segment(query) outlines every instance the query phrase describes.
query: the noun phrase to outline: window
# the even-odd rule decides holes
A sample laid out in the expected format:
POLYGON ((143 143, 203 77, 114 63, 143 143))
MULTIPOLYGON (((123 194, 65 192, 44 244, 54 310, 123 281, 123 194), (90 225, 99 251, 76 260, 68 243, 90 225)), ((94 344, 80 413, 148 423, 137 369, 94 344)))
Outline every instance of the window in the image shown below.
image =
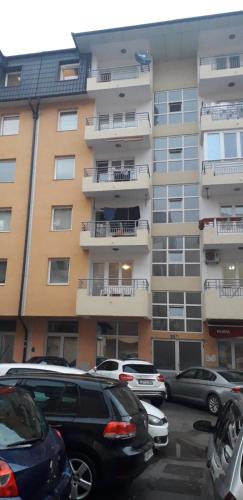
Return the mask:
POLYGON ((158 137, 154 138, 154 161, 153 166, 154 172, 162 173, 167 172, 187 171, 198 170, 199 165, 198 158, 198 135, 187 135, 185 136, 180 136, 158 137))
POLYGON ((16 160, 0 160, 0 182, 4 183, 8 183, 16 181, 15 180, 16 160))
POLYGON ((199 369, 197 372, 197 376, 196 378, 201 380, 210 381, 215 381, 217 377, 216 376, 216 375, 208 370, 203 369, 199 369))
POLYGON ((220 215, 223 217, 234 217, 232 216, 239 217, 243 217, 243 205, 238 204, 236 205, 221 205, 220 208, 220 215))
POLYGON ((152 293, 153 307, 153 330, 163 331, 198 332, 202 332, 201 307, 201 292, 156 292, 158 291, 152 293))
POLYGON ((200 243, 199 236, 169 236, 171 237, 163 236, 156 236, 152 238, 153 253, 152 251, 152 272, 153 276, 200 276, 200 243))
POLYGON ((77 61, 77 63, 64 64, 60 65, 60 80, 75 80, 79 78, 79 71, 80 65, 77 61))
POLYGON ((75 175, 75 159, 74 155, 69 157, 56 157, 55 160, 55 177, 53 177, 57 180, 66 180, 73 179, 75 175))
POLYGON ((190 369, 186 371, 180 374, 179 374, 177 378, 180 379, 195 379, 196 377, 197 370, 195 369, 190 369))
POLYGON ((15 71, 9 71, 6 73, 5 80, 5 87, 12 87, 19 86, 21 83, 21 70, 17 70, 15 71))
POLYGON ((196 122, 198 113, 197 89, 193 88, 188 89, 182 89, 166 91, 156 91, 154 95, 154 125, 160 125, 184 123, 196 122))
POLYGON ((105 400, 104 396, 102 392, 97 390, 93 390, 91 387, 87 389, 80 387, 80 397, 81 401, 80 414, 81 417, 90 419, 94 418, 99 419, 109 418, 109 411, 107 406, 105 400))
POLYGON ((57 231, 70 230, 71 228, 72 211, 72 207, 53 207, 52 210, 52 229, 53 231, 57 231))
POLYGON ((11 212, 11 209, 7 208, 0 208, 0 232, 6 232, 10 231, 11 212))
POLYGON ((118 363, 113 361, 106 361, 102 363, 101 363, 97 369, 97 371, 103 370, 106 371, 114 371, 118 370, 118 363))
POLYGON ((72 321, 66 320, 64 321, 48 321, 48 333, 78 333, 78 322, 76 321, 72 321))
POLYGON ((157 186, 153 186, 153 223, 169 223, 192 222, 197 222, 199 218, 199 211, 198 184, 193 184, 183 185, 177 184, 179 185, 157 186))
POLYGON ((63 259, 50 259, 49 262, 49 272, 48 283, 51 284, 68 284, 69 266, 69 260, 70 259, 67 258, 63 259))
POLYGON ((218 70, 223 70, 228 68, 233 69, 231 68, 236 68, 240 67, 240 55, 232 55, 230 56, 224 56, 216 57, 215 60, 215 69, 218 70))
POLYGON ((7 260, 5 259, 1 259, 0 262, 0 285, 1 285, 5 284, 6 276, 7 264, 7 260))
POLYGON ((77 128, 77 111, 63 111, 59 112, 58 126, 58 130, 61 131, 76 130, 77 128))
POLYGON ((204 147, 204 158, 207 160, 218 160, 222 159, 243 158, 243 132, 237 131, 232 131, 228 132, 217 132, 209 133, 205 134, 204 147))
POLYGON ((0 121, 0 134, 3 135, 15 135, 19 133, 19 116, 3 116, 0 121))
POLYGON ((23 380, 23 387, 31 393, 38 407, 42 410, 44 414, 49 414, 56 413, 64 415, 74 415, 77 413, 79 401, 78 394, 78 390, 75 384, 56 381, 42 380, 23 380))

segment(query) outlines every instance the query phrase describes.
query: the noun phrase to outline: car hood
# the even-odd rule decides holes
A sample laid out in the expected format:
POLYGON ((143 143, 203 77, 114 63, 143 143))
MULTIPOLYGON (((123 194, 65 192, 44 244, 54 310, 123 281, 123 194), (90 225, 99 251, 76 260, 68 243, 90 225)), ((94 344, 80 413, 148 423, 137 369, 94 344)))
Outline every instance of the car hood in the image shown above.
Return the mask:
POLYGON ((164 414, 162 411, 149 403, 145 402, 146 401, 141 400, 141 402, 145 409, 147 413, 160 419, 164 418, 165 415, 164 414))

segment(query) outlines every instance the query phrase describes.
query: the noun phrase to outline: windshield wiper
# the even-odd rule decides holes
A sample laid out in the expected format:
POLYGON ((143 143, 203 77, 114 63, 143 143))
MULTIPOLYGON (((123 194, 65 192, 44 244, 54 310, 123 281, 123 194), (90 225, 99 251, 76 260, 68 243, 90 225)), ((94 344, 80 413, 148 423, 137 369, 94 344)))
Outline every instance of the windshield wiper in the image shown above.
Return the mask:
POLYGON ((28 440, 22 441, 18 441, 10 444, 6 446, 8 448, 16 446, 23 446, 28 445, 34 443, 38 441, 40 441, 43 439, 40 437, 36 438, 33 438, 28 440))

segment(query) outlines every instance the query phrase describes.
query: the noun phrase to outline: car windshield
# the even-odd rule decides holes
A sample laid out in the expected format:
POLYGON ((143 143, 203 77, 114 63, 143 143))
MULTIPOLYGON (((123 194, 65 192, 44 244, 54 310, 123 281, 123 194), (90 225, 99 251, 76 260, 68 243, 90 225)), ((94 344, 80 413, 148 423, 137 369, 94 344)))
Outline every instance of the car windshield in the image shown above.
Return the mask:
POLYGON ((158 373, 156 369, 153 365, 139 364, 127 364, 123 366, 123 372, 133 373, 142 374, 153 374, 158 373))
POLYGON ((0 449, 8 447, 21 445, 30 442, 30 443, 44 438, 47 432, 48 427, 45 421, 28 392, 21 389, 16 390, 14 387, 0 387, 0 449))
POLYGON ((238 383, 243 383, 243 372, 237 371, 219 371, 218 373, 229 382, 235 383, 240 382, 238 383))

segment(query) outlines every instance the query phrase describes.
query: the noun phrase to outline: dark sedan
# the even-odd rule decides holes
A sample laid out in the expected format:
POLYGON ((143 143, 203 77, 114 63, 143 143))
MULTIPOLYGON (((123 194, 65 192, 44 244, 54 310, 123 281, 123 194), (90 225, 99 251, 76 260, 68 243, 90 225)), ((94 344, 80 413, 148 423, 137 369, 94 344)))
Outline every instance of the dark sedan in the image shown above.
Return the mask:
POLYGON ((216 415, 224 403, 230 399, 235 398, 239 399, 243 397, 243 372, 235 370, 214 369, 198 367, 192 367, 166 380, 167 395, 168 399, 178 399, 203 405, 207 407, 210 413, 216 415))

